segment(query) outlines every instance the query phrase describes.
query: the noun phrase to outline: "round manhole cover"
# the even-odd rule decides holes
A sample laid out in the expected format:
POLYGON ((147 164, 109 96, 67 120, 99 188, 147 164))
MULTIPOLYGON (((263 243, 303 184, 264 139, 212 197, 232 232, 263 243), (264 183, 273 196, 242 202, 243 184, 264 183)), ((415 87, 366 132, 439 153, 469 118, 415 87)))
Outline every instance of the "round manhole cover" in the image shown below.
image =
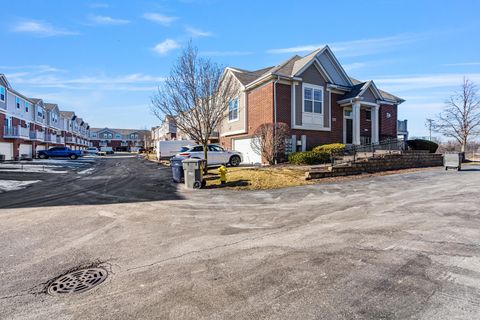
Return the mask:
POLYGON ((79 293, 87 291, 95 287, 103 282, 107 278, 108 274, 106 270, 102 268, 89 268, 75 271, 62 276, 57 279, 49 285, 48 290, 48 294, 66 294, 79 293))

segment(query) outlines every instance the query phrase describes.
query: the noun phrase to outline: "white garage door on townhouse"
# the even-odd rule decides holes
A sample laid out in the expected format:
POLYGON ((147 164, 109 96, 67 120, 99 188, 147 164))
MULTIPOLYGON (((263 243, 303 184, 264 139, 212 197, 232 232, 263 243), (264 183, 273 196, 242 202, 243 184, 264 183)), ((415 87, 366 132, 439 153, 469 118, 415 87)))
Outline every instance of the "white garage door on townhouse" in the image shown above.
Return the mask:
POLYGON ((261 163, 261 155, 256 152, 252 149, 251 144, 252 138, 246 138, 242 139, 233 139, 232 142, 232 148, 233 150, 241 152, 243 156, 243 163, 246 164, 254 164, 261 163))
POLYGON ((4 155, 5 156, 5 160, 12 160, 13 158, 13 144, 11 143, 0 142, 0 155, 4 155))

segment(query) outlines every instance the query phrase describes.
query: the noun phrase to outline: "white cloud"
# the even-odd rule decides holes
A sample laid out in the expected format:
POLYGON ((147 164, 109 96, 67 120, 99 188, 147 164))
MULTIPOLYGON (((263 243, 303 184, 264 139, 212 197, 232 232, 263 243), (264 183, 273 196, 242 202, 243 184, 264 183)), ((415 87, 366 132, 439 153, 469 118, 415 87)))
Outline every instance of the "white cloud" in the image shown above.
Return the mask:
POLYGON ((170 39, 166 39, 166 40, 162 42, 157 44, 153 49, 156 53, 163 55, 167 54, 168 52, 177 48, 180 46, 179 43, 174 40, 170 39))
POLYGON ((100 25, 122 25, 130 23, 130 21, 129 20, 113 18, 108 16, 93 15, 89 15, 89 19, 92 23, 100 25))
POLYGON ((112 75, 100 74, 75 77, 71 77, 65 76, 66 72, 60 73, 58 68, 49 67, 44 69, 34 68, 28 70, 11 67, 9 68, 17 72, 6 73, 7 78, 13 84, 21 86, 28 86, 36 88, 49 88, 79 90, 101 90, 124 91, 154 91, 159 82, 164 81, 163 77, 149 75, 141 73, 137 73, 113 76, 112 75))
POLYGON ((156 13, 146 13, 142 16, 146 19, 165 26, 169 26, 172 22, 178 19, 177 17, 171 16, 167 16, 162 14, 156 13))
POLYGON ((394 92, 395 91, 412 91, 422 89, 444 88, 448 87, 452 88, 456 88, 460 86, 465 76, 474 82, 480 83, 480 73, 465 74, 461 73, 450 73, 448 74, 413 75, 399 76, 382 76, 372 77, 375 79, 375 83, 385 90, 394 92))
POLYGON ((363 68, 367 65, 366 63, 356 62, 355 63, 345 64, 343 66, 344 70, 348 72, 354 70, 363 68))
POLYGON ((255 52, 247 51, 203 51, 198 53, 200 54, 198 55, 205 56, 240 56, 251 55, 255 52))
POLYGON ((207 31, 205 31, 195 28, 188 26, 186 26, 185 29, 190 36, 195 37, 207 37, 212 36, 212 33, 207 31))
POLYGON ((108 4, 104 3, 92 3, 88 6, 91 8, 109 8, 110 6, 108 4))
MULTIPOLYGON (((373 54, 394 49, 396 47, 412 43, 420 39, 425 35, 421 34, 404 34, 395 36, 388 37, 364 39, 330 43, 329 45, 336 55, 347 57, 360 56, 373 54)), ((272 49, 267 50, 267 53, 274 54, 297 53, 308 52, 313 51, 324 46, 326 44, 311 44, 305 45, 284 48, 272 49)))
POLYGON ((443 66, 480 66, 480 62, 466 62, 462 63, 457 63, 443 64, 443 66))
POLYGON ((11 31, 21 33, 28 33, 39 36, 44 37, 60 36, 73 35, 78 34, 76 33, 65 29, 57 28, 46 22, 34 20, 26 20, 16 23, 11 29, 11 31))

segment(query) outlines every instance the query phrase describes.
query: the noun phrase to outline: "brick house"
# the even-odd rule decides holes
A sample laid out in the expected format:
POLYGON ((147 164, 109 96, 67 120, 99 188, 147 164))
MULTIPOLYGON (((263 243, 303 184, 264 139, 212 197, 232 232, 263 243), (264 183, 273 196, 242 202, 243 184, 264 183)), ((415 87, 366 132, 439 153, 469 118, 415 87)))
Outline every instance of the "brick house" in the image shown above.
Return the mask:
POLYGON ((404 100, 379 89, 373 81, 359 81, 348 76, 329 47, 324 46, 303 57, 296 55, 276 66, 253 71, 230 67, 226 68, 224 76, 234 78, 238 85, 238 96, 228 105, 228 114, 220 126, 220 142, 223 147, 243 152, 245 163, 262 162, 261 156, 252 151, 250 144, 255 129, 262 124, 280 122, 288 124, 291 130, 291 139, 292 151, 307 150, 319 145, 330 143, 360 144, 375 143, 388 138, 397 138, 397 108, 404 100))
POLYGON ((100 148, 103 147, 111 147, 115 151, 136 151, 140 148, 147 148, 146 142, 148 136, 150 136, 150 131, 146 130, 126 129, 102 128, 90 128, 90 141, 94 147, 100 148))
POLYGON ((88 124, 84 123, 78 127, 78 131, 74 131, 68 127, 64 126, 58 105, 44 102, 41 98, 31 98, 14 89, 9 82, 4 74, 0 74, 0 159, 9 160, 14 160, 24 157, 33 159, 38 151, 54 146, 61 146, 65 145, 65 132, 78 137, 78 141, 76 141, 70 145, 73 149, 83 149, 89 145, 88 138, 88 124))

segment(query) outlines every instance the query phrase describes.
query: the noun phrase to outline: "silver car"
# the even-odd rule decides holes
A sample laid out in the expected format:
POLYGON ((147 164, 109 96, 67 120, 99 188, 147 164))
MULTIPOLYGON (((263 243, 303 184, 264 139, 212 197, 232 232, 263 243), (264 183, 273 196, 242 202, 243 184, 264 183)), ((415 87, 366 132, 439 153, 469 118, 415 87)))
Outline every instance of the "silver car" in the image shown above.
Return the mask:
MULTIPOLYGON (((209 144, 207 154, 207 166, 222 165, 229 165, 235 167, 239 165, 243 160, 242 153, 235 151, 231 151, 225 150, 221 147, 217 145, 213 144, 209 144)), ((193 145, 189 146, 182 147, 176 157, 204 159, 203 145, 193 145)))

